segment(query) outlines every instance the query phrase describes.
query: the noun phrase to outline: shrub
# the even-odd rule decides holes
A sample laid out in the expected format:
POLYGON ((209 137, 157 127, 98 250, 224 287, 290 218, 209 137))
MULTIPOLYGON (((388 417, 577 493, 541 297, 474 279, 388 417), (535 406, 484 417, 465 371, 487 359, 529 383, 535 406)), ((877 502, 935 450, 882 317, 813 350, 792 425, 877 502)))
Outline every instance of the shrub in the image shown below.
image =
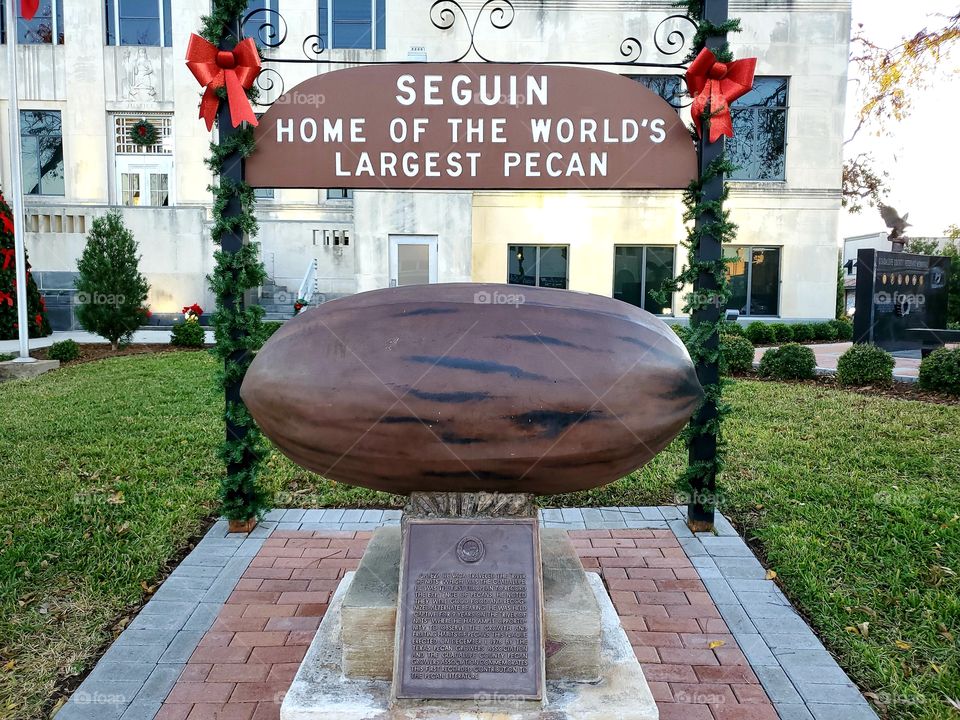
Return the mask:
POLYGON ((850 341, 853 337, 853 325, 848 319, 837 319, 830 322, 837 331, 836 336, 838 341, 850 341))
POLYGON ((793 333, 795 342, 808 342, 814 339, 814 331, 812 325, 808 323, 797 323, 792 326, 793 333))
POLYGON ((63 362, 70 362, 77 359, 80 354, 80 349, 76 342, 70 339, 53 343, 49 348, 47 354, 48 359, 57 360, 63 362))
POLYGON ((686 343, 689 338, 689 329, 687 326, 676 324, 671 324, 670 326, 674 333, 679 337, 682 342, 686 343))
POLYGON ((919 372, 919 384, 922 389, 956 395, 960 395, 960 348, 952 349, 940 348, 922 360, 919 372))
POLYGON ((12 360, 15 359, 15 355, 7 353, 0 353, 0 362, 7 362, 12 360))
POLYGON ((747 338, 734 335, 723 335, 720 340, 721 360, 721 374, 743 373, 749 371, 753 365, 755 350, 754 346, 747 338))
POLYGON ((831 322, 820 322, 812 325, 814 340, 821 342, 826 342, 835 341, 837 338, 837 330, 831 322))
POLYGON ((775 342, 775 335, 773 329, 769 324, 759 321, 754 321, 747 325, 745 332, 746 337, 755 345, 769 344, 775 342))
POLYGON ((814 377, 816 365, 815 356, 811 348, 795 343, 788 343, 778 348, 766 351, 761 360, 759 366, 759 374, 763 377, 768 377, 781 380, 792 379, 809 379, 814 377))
POLYGON ((771 328, 774 334, 775 341, 779 343, 784 343, 793 341, 794 337, 794 333, 792 328, 790 325, 783 323, 775 323, 770 325, 771 328))
POLYGON ((205 340, 205 333, 203 327, 195 320, 189 320, 173 325, 171 337, 171 345, 181 347, 198 348, 203 347, 205 340))
POLYGON ((841 385, 890 385, 893 380, 893 369, 895 365, 895 360, 889 352, 870 344, 855 344, 840 356, 837 366, 837 379, 841 385))
POLYGON ((736 322, 724 322, 721 326, 720 333, 724 335, 729 335, 742 337, 746 337, 745 327, 736 322))
POLYGON ((77 318, 83 329, 108 339, 113 349, 118 349, 121 340, 127 340, 144 319, 144 304, 150 287, 139 270, 138 246, 133 236, 125 226, 119 212, 115 211, 94 219, 83 253, 78 263, 78 275, 75 282, 80 303, 76 311, 77 318))
POLYGON ((262 331, 260 337, 260 346, 264 344, 282 327, 283 323, 280 321, 267 321, 262 324, 262 331))

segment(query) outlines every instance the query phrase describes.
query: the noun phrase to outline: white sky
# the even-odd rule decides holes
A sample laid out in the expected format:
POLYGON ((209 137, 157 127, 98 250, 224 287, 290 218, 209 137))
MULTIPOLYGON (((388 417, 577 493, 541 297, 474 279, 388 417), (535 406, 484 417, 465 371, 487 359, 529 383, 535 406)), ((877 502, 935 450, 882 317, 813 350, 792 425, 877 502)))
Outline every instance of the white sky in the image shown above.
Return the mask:
MULTIPOLYGON (((910 117, 900 123, 888 123, 889 137, 876 137, 864 129, 845 149, 845 156, 851 157, 864 150, 872 150, 880 168, 890 171, 888 203, 902 214, 909 212, 912 226, 907 233, 915 237, 940 235, 950 223, 960 224, 960 197, 957 180, 957 162, 960 156, 960 42, 956 42, 949 58, 942 63, 928 88, 913 92, 913 110, 910 117)), ((912 36, 925 26, 931 29, 941 27, 945 20, 935 14, 957 13, 957 0, 853 0, 853 24, 863 23, 866 34, 875 42, 885 47, 895 46, 906 36, 912 36)), ((842 211, 840 237, 884 231, 885 227, 876 209, 867 206, 858 216, 842 211)), ((847 115, 848 139, 855 125, 858 106, 855 82, 851 82, 848 92, 847 115)), ((851 66, 851 81, 856 69, 851 66)))

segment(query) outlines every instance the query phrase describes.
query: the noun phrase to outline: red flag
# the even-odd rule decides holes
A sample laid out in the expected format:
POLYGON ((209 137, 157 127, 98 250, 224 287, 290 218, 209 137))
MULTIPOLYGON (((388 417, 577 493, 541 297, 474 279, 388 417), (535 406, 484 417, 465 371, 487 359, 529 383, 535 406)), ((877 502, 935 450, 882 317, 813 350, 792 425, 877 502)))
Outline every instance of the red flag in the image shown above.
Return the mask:
POLYGON ((40 0, 21 0, 21 16, 27 20, 32 20, 38 11, 40 0))

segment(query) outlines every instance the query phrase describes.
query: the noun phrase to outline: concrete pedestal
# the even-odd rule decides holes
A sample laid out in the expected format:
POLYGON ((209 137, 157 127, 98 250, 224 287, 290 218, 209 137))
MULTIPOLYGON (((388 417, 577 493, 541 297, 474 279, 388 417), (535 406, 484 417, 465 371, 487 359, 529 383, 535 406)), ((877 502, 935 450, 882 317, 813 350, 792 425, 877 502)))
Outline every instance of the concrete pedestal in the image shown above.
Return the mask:
POLYGON ((541 536, 546 694, 544 701, 520 700, 486 693, 467 700, 399 700, 391 697, 401 554, 401 528, 380 528, 371 539, 358 570, 343 579, 284 701, 280 720, 544 720, 657 720, 658 712, 648 685, 599 574, 585 573, 567 534, 561 530, 543 530, 541 536))
POLYGON ((27 362, 23 363, 14 361, 10 361, 0 362, 0 383, 7 380, 24 379, 32 379, 49 371, 57 369, 61 366, 59 360, 37 360, 34 362, 27 362))

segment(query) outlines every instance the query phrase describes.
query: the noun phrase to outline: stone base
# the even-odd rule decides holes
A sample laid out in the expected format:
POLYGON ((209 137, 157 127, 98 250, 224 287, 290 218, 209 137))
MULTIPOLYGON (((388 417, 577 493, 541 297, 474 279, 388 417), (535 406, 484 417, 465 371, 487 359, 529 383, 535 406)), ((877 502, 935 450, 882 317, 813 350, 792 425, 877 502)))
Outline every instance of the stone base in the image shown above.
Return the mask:
MULTIPOLYGON (((597 681, 600 671, 601 620, 600 611, 576 551, 564 529, 544 529, 540 531, 544 605, 543 614, 546 679, 564 679, 588 682, 597 681)), ((401 547, 401 532, 399 527, 378 528, 368 545, 349 591, 344 598, 342 618, 343 636, 343 671, 347 677, 391 680, 393 676, 393 653, 385 650, 394 647, 395 641, 401 547)))
POLYGON ((0 383, 7 380, 24 379, 31 379, 50 371, 60 368, 60 361, 56 360, 37 360, 29 363, 12 361, 0 362, 0 383))
MULTIPOLYGON (((391 705, 391 682, 387 680, 357 679, 344 677, 342 664, 343 650, 341 638, 344 599, 355 579, 356 573, 347 573, 334 595, 318 631, 282 704, 280 720, 469 720, 658 720, 658 710, 638 662, 600 577, 592 572, 587 574, 589 586, 600 608, 602 638, 600 680, 594 683, 580 683, 564 680, 547 680, 546 704, 513 702, 506 698, 479 698, 469 701, 399 701, 391 705)), ((392 647, 383 647, 384 654, 392 655, 392 647)))

